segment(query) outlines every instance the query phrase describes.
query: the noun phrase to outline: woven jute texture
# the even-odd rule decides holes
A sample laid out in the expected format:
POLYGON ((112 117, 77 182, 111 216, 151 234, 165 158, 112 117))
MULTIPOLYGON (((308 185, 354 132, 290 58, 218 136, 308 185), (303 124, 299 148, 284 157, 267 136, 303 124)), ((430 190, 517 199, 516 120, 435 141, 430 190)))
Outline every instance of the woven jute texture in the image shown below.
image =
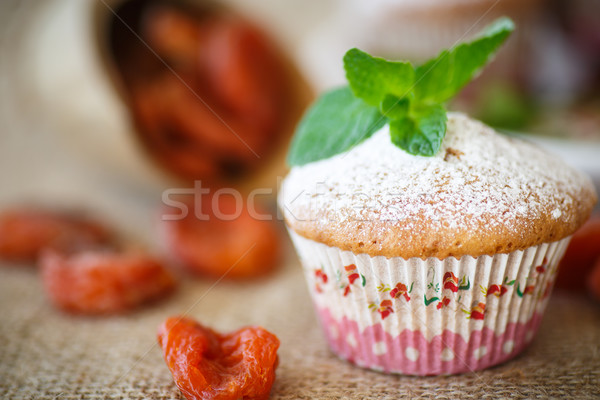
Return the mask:
MULTIPOLYGON (((585 298, 554 294, 538 334, 529 349, 515 360, 486 371, 458 376, 421 378, 386 375, 357 368, 335 357, 328 349, 315 317, 298 261, 291 250, 282 268, 270 278, 258 282, 238 284, 185 279, 177 292, 164 302, 128 315, 102 318, 73 317, 60 312, 47 303, 37 271, 31 267, 0 265, 0 399, 182 399, 156 343, 156 327, 168 316, 186 313, 205 324, 222 331, 233 330, 245 325, 262 325, 281 338, 280 363, 272 393, 272 399, 388 399, 417 397, 442 399, 529 398, 600 398, 600 306, 585 298)), ((0 0, 0 207, 33 198, 46 203, 79 204, 95 211, 152 246, 153 214, 161 192, 149 193, 135 185, 120 183, 119 176, 104 177, 95 170, 84 174, 85 155, 71 159, 61 138, 40 116, 42 108, 30 88, 24 40, 39 24, 33 9, 51 4, 51 0, 0 0)))
POLYGON ((185 313, 217 329, 226 331, 250 324, 263 325, 281 338, 280 363, 272 393, 272 399, 351 399, 434 398, 438 399, 521 398, 600 398, 600 306, 585 298, 554 293, 537 337, 523 355, 503 365, 481 372, 455 376, 424 378, 386 375, 361 369, 339 359, 329 351, 317 323, 298 263, 290 252, 286 265, 274 276, 261 282, 238 284, 186 280, 175 295, 164 302, 125 316, 96 318, 68 316, 54 309, 46 300, 37 272, 33 269, 12 267, 0 268, 0 398, 70 399, 97 398, 126 399, 160 399, 183 398, 174 384, 156 342, 156 328, 167 316, 185 313))

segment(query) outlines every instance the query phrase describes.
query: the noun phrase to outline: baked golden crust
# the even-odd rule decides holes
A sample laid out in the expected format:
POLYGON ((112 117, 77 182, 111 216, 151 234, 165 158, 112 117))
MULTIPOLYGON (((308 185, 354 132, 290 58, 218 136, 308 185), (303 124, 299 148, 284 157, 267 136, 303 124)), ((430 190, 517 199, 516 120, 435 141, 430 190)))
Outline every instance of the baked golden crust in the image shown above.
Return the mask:
POLYGON ((447 138, 439 155, 428 159, 400 154, 389 141, 384 132, 362 144, 355 151, 293 170, 284 183, 280 200, 287 226, 303 237, 345 250, 377 256, 412 258, 477 256, 506 253, 565 238, 575 232, 588 218, 597 200, 593 185, 586 177, 553 157, 526 143, 498 135, 488 128, 459 114, 450 114, 447 138), (309 182, 322 182, 322 189, 315 189, 309 182), (462 137, 462 131, 468 131, 467 138, 462 137))
POLYGON ((366 221, 348 222, 345 229, 340 230, 338 226, 330 224, 316 224, 312 221, 286 220, 287 225, 297 233, 306 238, 355 253, 365 253, 371 256, 399 257, 408 258, 416 257, 421 258, 436 257, 440 259, 451 257, 459 258, 464 255, 477 256, 511 252, 517 250, 523 250, 529 247, 562 239, 572 234, 587 220, 596 201, 595 193, 586 188, 576 196, 582 200, 574 202, 567 210, 568 217, 558 223, 550 216, 550 210, 535 220, 517 218, 508 225, 501 225, 490 228, 491 225, 480 222, 469 228, 443 229, 432 232, 426 228, 432 223, 425 218, 417 220, 415 225, 423 227, 419 230, 407 229, 400 225, 395 225, 380 221, 366 221))

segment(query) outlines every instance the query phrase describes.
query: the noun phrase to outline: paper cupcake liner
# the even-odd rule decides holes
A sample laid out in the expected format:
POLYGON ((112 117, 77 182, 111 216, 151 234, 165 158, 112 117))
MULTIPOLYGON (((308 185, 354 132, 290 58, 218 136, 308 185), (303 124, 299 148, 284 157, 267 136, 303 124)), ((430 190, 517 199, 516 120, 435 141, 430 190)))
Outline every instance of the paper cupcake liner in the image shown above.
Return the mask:
POLYGON ((302 262, 311 295, 330 346, 338 355, 360 366, 392 373, 416 375, 452 374, 479 370, 506 361, 521 352, 533 338, 538 327, 556 276, 558 264, 571 238, 505 254, 477 257, 412 259, 376 257, 345 251, 306 239, 289 231, 302 262))

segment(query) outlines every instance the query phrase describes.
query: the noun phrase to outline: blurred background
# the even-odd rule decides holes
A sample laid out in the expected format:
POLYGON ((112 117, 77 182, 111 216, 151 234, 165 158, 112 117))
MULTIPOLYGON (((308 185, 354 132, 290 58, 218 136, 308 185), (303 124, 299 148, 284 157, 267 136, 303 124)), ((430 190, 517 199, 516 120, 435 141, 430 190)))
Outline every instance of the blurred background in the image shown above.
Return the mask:
MULTIPOLYGON (((355 369, 328 353, 302 280, 302 270, 288 243, 282 221, 259 220, 247 212, 231 222, 190 218, 161 221, 161 215, 175 216, 190 198, 168 204, 162 198, 167 189, 191 188, 197 180, 212 191, 231 187, 244 194, 263 187, 256 199, 261 214, 275 214, 275 188, 286 171, 285 156, 294 128, 306 107, 322 91, 344 83, 341 55, 354 46, 376 55, 418 63, 471 36, 495 18, 506 14, 514 19, 518 28, 493 62, 448 108, 465 111, 504 131, 539 143, 590 175, 600 190, 600 0, 0 0, 0 315, 0 396, 26 398, 90 397, 173 398, 179 395, 156 347, 156 326, 168 315, 187 314, 222 332, 257 323, 277 334, 282 343, 274 398, 345 396, 358 398, 390 396, 392 386, 411 394, 450 390, 454 393, 509 393, 518 396, 524 389, 577 398, 597 391, 598 305, 574 295, 590 293, 600 300, 600 213, 573 238, 556 285, 570 290, 569 296, 553 296, 543 332, 527 356, 475 378, 468 375, 438 380, 388 377, 355 369), (84 280, 88 285, 75 286, 70 273, 86 275, 76 251, 105 250, 96 259, 102 268, 97 279, 84 280), (127 252, 132 246, 154 276, 140 284, 127 252), (87 290, 114 297, 111 309, 77 298, 87 290), (116 314, 109 318, 76 318, 59 311, 75 311, 85 314, 116 314), (165 301, 133 314, 119 314, 163 297, 165 301), (126 271, 115 292, 109 281, 113 272, 126 271), (48 247, 65 253, 60 258, 43 256, 48 247), (163 278, 167 272, 177 278, 177 291, 163 278), (80 210, 93 221, 71 215, 80 210), (32 212, 30 206, 50 211, 32 212)), ((227 214, 238 206, 224 195, 217 208, 227 214)))
MULTIPOLYGON (((534 140, 590 175, 600 185, 600 3, 596 0, 499 0, 400 1, 386 0, 223 1, 97 0, 2 0, 0 10, 0 206, 39 204, 87 209, 129 233, 151 242, 163 190, 174 187, 190 187, 195 179, 215 188, 233 186, 244 192, 257 187, 275 187, 286 169, 284 159, 293 129, 304 109, 319 92, 344 82, 341 60, 345 50, 354 46, 390 59, 408 59, 418 63, 471 36, 496 17, 509 14, 519 27, 493 64, 448 107, 466 112, 502 130, 534 140)), ((264 201, 273 210, 274 195, 264 201)))

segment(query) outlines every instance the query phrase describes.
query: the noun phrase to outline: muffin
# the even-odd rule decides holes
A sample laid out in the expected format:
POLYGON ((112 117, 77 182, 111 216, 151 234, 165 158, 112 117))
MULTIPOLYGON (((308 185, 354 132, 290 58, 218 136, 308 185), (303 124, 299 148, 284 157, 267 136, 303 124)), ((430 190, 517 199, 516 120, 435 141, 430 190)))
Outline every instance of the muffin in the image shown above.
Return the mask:
POLYGON ((348 151, 329 158, 293 168, 282 184, 279 200, 290 235, 300 257, 314 304, 329 344, 335 353, 357 365, 386 372, 416 375, 452 374, 479 370, 505 361, 520 353, 532 340, 538 328, 552 288, 558 264, 574 231, 588 218, 597 198, 590 180, 558 159, 526 142, 498 134, 490 128, 459 113, 448 113, 446 136, 439 151, 433 158, 411 155, 391 143, 388 125, 348 151))

